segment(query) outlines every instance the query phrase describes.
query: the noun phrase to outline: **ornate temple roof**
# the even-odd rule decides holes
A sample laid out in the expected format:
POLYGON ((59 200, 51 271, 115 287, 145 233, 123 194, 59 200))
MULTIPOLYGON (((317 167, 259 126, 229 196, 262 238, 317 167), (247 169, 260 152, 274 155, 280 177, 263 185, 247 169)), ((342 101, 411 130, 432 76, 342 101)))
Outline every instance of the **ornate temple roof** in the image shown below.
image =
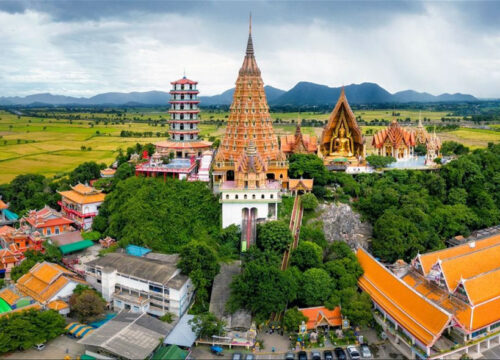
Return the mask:
POLYGON ((360 152, 365 141, 362 135, 361 130, 358 125, 354 114, 351 109, 346 97, 344 88, 342 88, 339 98, 334 108, 322 133, 320 143, 320 149, 323 153, 327 150, 337 128, 341 122, 345 122, 350 133, 357 148, 353 150, 360 152))
POLYGON ((302 133, 301 129, 300 120, 297 123, 295 134, 286 135, 280 137, 281 146, 281 150, 285 153, 316 153, 317 149, 317 137, 308 135, 302 133))
POLYGON ((417 144, 427 144, 430 138, 430 137, 427 131, 423 125, 420 116, 419 115, 419 119, 417 127, 415 131, 415 139, 417 144))
POLYGON ((250 24, 250 28, 245 57, 237 79, 226 130, 221 142, 215 161, 236 161, 245 151, 250 141, 254 142, 258 152, 267 160, 281 160, 285 158, 284 154, 280 151, 277 138, 274 131, 264 88, 264 84, 261 78, 261 74, 256 62, 250 24))
POLYGON ((267 165, 258 152, 252 140, 250 142, 247 149, 240 157, 237 162, 236 168, 237 172, 248 173, 259 173, 267 171, 267 165))
POLYGON ((199 82, 188 79, 184 76, 183 78, 175 81, 171 82, 172 85, 179 84, 190 84, 195 85, 199 82))
POLYGON ((402 142, 407 146, 416 146, 415 135, 413 132, 407 130, 400 126, 397 120, 393 120, 389 126, 385 129, 378 131, 373 137, 372 145, 376 148, 382 148, 386 142, 390 142, 393 148, 399 148, 402 142))

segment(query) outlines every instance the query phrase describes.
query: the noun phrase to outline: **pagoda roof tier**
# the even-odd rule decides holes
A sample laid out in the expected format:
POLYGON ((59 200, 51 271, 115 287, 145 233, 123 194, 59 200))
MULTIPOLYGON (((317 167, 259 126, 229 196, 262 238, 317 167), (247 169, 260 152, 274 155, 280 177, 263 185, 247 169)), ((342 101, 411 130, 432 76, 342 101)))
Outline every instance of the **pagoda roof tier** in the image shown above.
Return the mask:
POLYGON ((199 91, 195 89, 184 89, 182 90, 170 90, 169 94, 183 94, 183 93, 198 94, 199 92, 199 91))
POLYGON ((168 140, 166 141, 160 142, 155 144, 156 148, 177 149, 202 148, 206 148, 211 146, 212 144, 211 142, 203 141, 172 141, 168 140))
POLYGON ((220 163, 220 162, 232 160, 237 161, 245 151, 248 146, 250 141, 253 141, 259 153, 267 160, 284 160, 285 156, 278 147, 278 140, 273 128, 261 74, 255 59, 251 31, 250 31, 247 45, 246 54, 238 76, 225 132, 215 160, 220 163))
POLYGON ((200 103, 200 101, 198 100, 188 100, 184 99, 182 100, 170 100, 169 103, 200 103))
POLYGON ((195 85, 199 83, 197 82, 189 79, 184 76, 184 77, 178 80, 171 82, 172 85, 181 84, 188 84, 195 85))
POLYGON ((170 130, 167 132, 174 134, 190 134, 199 133, 200 130, 198 129, 191 129, 187 130, 170 130))
POLYGON ((193 110, 188 110, 182 109, 184 110, 170 110, 167 112, 172 113, 199 113, 200 111, 199 109, 193 110))

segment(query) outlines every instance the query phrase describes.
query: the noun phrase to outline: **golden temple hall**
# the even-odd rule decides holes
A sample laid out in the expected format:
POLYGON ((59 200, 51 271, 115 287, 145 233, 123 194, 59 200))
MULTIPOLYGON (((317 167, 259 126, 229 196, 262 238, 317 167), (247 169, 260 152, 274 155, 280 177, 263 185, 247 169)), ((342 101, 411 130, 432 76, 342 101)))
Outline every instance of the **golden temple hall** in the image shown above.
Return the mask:
POLYGON ((279 180, 284 188, 288 186, 288 163, 285 155, 280 149, 277 137, 273 128, 261 73, 255 58, 250 22, 249 34, 245 57, 239 72, 228 119, 226 130, 214 161, 213 176, 214 189, 217 190, 222 182, 235 180, 234 167, 241 155, 245 153, 251 141, 255 145, 257 151, 267 164, 266 179, 271 180, 279 180))

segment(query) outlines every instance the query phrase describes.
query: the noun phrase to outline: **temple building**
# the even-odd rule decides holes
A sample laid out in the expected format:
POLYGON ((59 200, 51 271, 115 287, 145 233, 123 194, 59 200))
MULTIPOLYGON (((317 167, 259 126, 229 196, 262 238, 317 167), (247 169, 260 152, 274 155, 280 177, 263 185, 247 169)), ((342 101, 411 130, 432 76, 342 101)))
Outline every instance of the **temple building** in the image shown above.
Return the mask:
POLYGON ((442 156, 441 155, 440 151, 442 146, 440 138, 436 136, 435 130, 431 136, 430 136, 428 141, 426 145, 427 152, 426 155, 426 165, 429 165, 434 164, 434 160, 438 157, 442 156))
POLYGON ((247 148, 251 140, 255 144, 257 151, 266 163, 266 178, 270 180, 279 180, 285 189, 288 184, 288 164, 285 154, 280 150, 277 137, 274 132, 260 70, 255 59, 250 22, 250 28, 245 57, 237 79, 226 130, 214 161, 213 178, 214 190, 218 191, 221 181, 235 181, 235 164, 247 148))
POLYGON ((318 149, 317 140, 316 136, 312 136, 302 133, 301 128, 300 119, 298 119, 297 122, 295 134, 285 135, 280 137, 281 150, 287 157, 293 154, 316 154, 318 149))
POLYGON ((58 203, 61 207, 62 215, 69 219, 73 220, 77 227, 84 230, 90 230, 92 226, 93 218, 98 215, 99 208, 104 201, 106 195, 102 191, 83 184, 77 184, 76 186, 72 186, 71 190, 58 192, 62 198, 58 203))
POLYGON ((268 164, 258 151, 252 140, 248 146, 246 152, 241 155, 234 166, 235 180, 227 180, 222 183, 220 188, 222 208, 222 224, 223 228, 233 224, 237 225, 241 225, 242 233, 242 252, 250 247, 255 240, 256 224, 258 220, 276 220, 278 212, 278 205, 281 201, 280 193, 281 187, 280 182, 276 180, 268 180, 266 175, 268 171, 268 164))
POLYGON ((211 150, 212 143, 200 139, 198 125, 200 121, 197 82, 184 77, 182 79, 172 82, 172 88, 170 92, 170 110, 169 131, 170 139, 156 144, 156 152, 150 157, 143 157, 143 161, 136 164, 136 176, 141 175, 145 176, 184 179, 192 181, 198 180, 208 182, 206 175, 198 176, 199 163, 203 162, 205 169, 207 161, 210 165, 214 154, 211 150))
POLYGON ((391 156, 398 160, 406 160, 414 156, 414 149, 416 145, 415 133, 407 130, 400 126, 395 118, 388 127, 375 133, 373 137, 372 144, 379 156, 391 156))
POLYGON ((48 206, 46 206, 40 210, 30 210, 27 215, 20 219, 21 228, 28 234, 32 234, 36 232, 42 236, 48 236, 74 230, 72 226, 74 224, 73 220, 68 219, 54 209, 48 206))
POLYGON ((416 145, 427 145, 428 142, 430 138, 429 134, 423 125, 421 121, 420 114, 418 124, 415 130, 415 139, 416 145))
POLYGON ((496 234, 485 238, 429 253, 417 255, 410 264, 399 265, 397 271, 392 271, 362 249, 357 250, 357 257, 364 271, 363 275, 359 280, 359 286, 371 296, 375 308, 374 319, 381 325, 391 341, 407 358, 424 357, 444 359, 449 358, 460 358, 464 353, 475 359, 483 351, 500 343, 500 335, 497 331, 500 327, 500 273, 498 260, 500 256, 500 235, 496 234))
POLYGON ((318 154, 324 160, 325 166, 338 164, 351 165, 359 165, 364 161, 366 152, 365 147, 365 140, 357 123, 356 118, 350 107, 346 97, 343 87, 341 93, 336 105, 333 110, 323 131, 319 145, 318 154))

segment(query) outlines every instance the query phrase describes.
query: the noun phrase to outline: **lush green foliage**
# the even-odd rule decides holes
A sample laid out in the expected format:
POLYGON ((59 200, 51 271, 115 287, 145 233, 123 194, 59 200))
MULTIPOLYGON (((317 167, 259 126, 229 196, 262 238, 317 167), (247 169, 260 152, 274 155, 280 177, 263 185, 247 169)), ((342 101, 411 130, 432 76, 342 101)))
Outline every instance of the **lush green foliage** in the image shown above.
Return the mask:
POLYGON ((215 315, 207 311, 206 313, 195 315, 193 319, 189 320, 192 330, 199 338, 206 339, 211 339, 213 335, 220 336, 225 335, 225 323, 222 321, 217 319, 215 315))
POLYGON ((297 179, 301 178, 314 179, 315 185, 323 186, 327 184, 329 180, 330 174, 324 165, 322 160, 317 156, 313 154, 292 154, 289 159, 289 177, 297 179))
POLYGON ((38 344, 46 342, 64 333, 64 329, 66 325, 64 317, 52 310, 44 311, 29 310, 21 312, 13 313, 8 316, 0 317, 0 353, 5 353, 20 350, 27 350, 38 344))
POLYGON ((265 251, 269 251, 274 252, 281 254, 288 248, 293 239, 288 225, 283 221, 270 221, 263 224, 259 224, 257 227, 257 244, 259 248, 265 251))
POLYGON ((292 252, 291 263, 292 266, 296 266, 302 271, 312 268, 319 267, 321 266, 323 257, 323 253, 321 247, 315 243, 307 241, 301 241, 296 249, 292 252))
POLYGON ((217 256, 214 250, 206 244, 198 241, 191 241, 180 250, 180 259, 178 266, 182 271, 182 272, 190 277, 197 290, 196 302, 194 311, 205 311, 208 309, 209 301, 209 288, 210 288, 214 278, 220 270, 220 266, 218 263, 217 256))
POLYGON ((474 230, 495 225, 500 221, 500 145, 490 145, 485 149, 479 149, 468 155, 464 155, 442 167, 439 172, 430 172, 393 170, 382 174, 358 175, 356 179, 361 187, 361 194, 356 206, 374 226, 372 246, 373 253, 385 261, 392 262, 400 258, 408 261, 418 253, 441 248, 450 237, 461 234, 467 236, 474 230))
POLYGON ((308 241, 313 242, 320 246, 322 248, 326 248, 327 243, 323 229, 323 222, 318 220, 314 221, 310 221, 306 224, 302 224, 300 231, 300 239, 299 244, 304 241, 308 241))
POLYGON ((171 323, 174 321, 174 314, 170 312, 166 312, 163 316, 159 317, 160 320, 166 322, 170 324, 171 323))
POLYGON ((370 164, 369 165, 377 169, 386 167, 397 160, 394 157, 390 156, 371 155, 366 157, 366 161, 370 164))
POLYGON ((239 227, 233 224, 221 230, 218 245, 218 249, 219 257, 227 259, 234 259, 238 258, 240 251, 240 244, 241 232, 239 227))
POLYGON ((426 155, 427 153, 427 147, 423 144, 419 144, 415 147, 414 151, 416 155, 421 156, 426 155))
POLYGON ((311 193, 307 193, 307 194, 302 195, 301 199, 301 203, 304 209, 307 210, 315 210, 318 205, 318 201, 315 195, 311 193))
POLYGON ((83 239, 88 240, 96 241, 102 238, 101 235, 101 233, 97 231, 90 231, 86 232, 83 232, 82 235, 83 239))
POLYGON ((286 331, 293 332, 298 331, 299 327, 302 323, 302 321, 307 322, 307 317, 302 314, 303 313, 299 311, 297 307, 295 307, 288 309, 285 313, 283 319, 283 326, 286 331))
POLYGON ((109 194, 100 209, 99 214, 94 220, 93 229, 99 231, 105 236, 110 236, 118 240, 122 246, 129 244, 134 244, 150 248, 154 251, 170 253, 177 252, 192 239, 203 241, 209 243, 215 248, 219 234, 220 218, 220 211, 217 199, 203 183, 182 181, 169 179, 166 183, 159 179, 153 178, 133 177, 119 182, 115 190, 109 194))
POLYGON ((326 270, 319 268, 311 268, 304 272, 301 278, 301 284, 300 291, 298 295, 300 301, 307 306, 321 306, 330 298, 334 291, 334 282, 326 270))
POLYGON ((86 162, 81 164, 70 173, 69 180, 72 185, 76 185, 78 183, 89 183, 91 180, 100 178, 100 170, 106 168, 106 164, 98 164, 94 162, 86 162))
POLYGON ((446 141, 442 143, 441 152, 442 154, 446 156, 453 155, 464 155, 470 152, 469 148, 460 143, 453 141, 446 141))

